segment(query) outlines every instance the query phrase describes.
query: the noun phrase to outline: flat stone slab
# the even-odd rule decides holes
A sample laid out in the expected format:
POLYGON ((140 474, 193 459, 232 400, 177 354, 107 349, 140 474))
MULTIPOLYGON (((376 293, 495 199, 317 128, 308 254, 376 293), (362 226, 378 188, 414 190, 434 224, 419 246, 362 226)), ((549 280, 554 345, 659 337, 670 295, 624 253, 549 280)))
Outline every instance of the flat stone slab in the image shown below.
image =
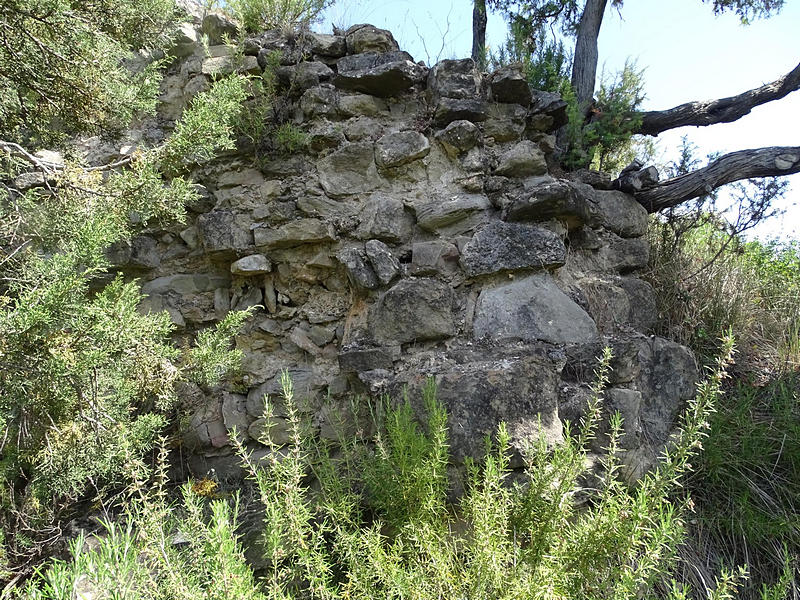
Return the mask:
POLYGON ((428 71, 426 67, 416 64, 408 53, 399 51, 382 53, 368 52, 344 57, 337 62, 338 73, 334 79, 334 84, 340 89, 357 91, 380 97, 390 97, 398 94, 425 80, 428 71))
POLYGON ((335 240, 335 236, 329 225, 318 219, 299 219, 275 229, 259 228, 254 230, 255 246, 270 248, 286 248, 311 243, 317 243, 335 240))
POLYGON ((566 248, 560 237, 553 232, 531 225, 515 223, 494 222, 479 230, 465 246, 460 263, 469 276, 483 275, 508 270, 555 268, 564 265, 566 258, 566 248))
POLYGON ((158 294, 163 295, 171 292, 176 294, 185 295, 192 295, 211 291, 229 286, 230 282, 230 278, 212 274, 178 274, 168 276, 160 277, 146 283, 142 287, 142 293, 146 295, 158 294))
POLYGON ((549 274, 539 273, 510 283, 483 290, 478 298, 473 327, 475 339, 487 338, 498 341, 516 339, 527 341, 543 341, 555 344, 582 344, 594 340, 598 334, 597 328, 590 316, 559 289, 549 274))
POLYGON ((474 213, 488 209, 490 205, 489 199, 482 195, 459 194, 450 197, 438 198, 416 208, 417 223, 424 230, 432 231, 462 220, 474 213))
POLYGON ((590 186, 554 179, 542 178, 524 186, 522 190, 513 196, 505 208, 503 218, 508 221, 546 221, 552 219, 560 219, 570 230, 585 225, 596 226, 602 222, 600 211, 594 199, 594 192, 590 186))
POLYGON ((459 120, 465 120, 473 122, 478 122, 486 120, 487 116, 487 103, 483 100, 442 97, 438 102, 435 109, 433 122, 436 127, 444 127, 454 121, 459 120))

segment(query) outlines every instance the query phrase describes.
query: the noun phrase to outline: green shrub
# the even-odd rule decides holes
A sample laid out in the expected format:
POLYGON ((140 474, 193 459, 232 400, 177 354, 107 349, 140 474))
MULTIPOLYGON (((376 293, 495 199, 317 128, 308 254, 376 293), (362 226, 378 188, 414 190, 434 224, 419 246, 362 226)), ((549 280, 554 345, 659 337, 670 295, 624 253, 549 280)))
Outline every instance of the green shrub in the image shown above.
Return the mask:
POLYGON ((163 63, 156 60, 140 70, 135 67, 134 53, 142 49, 149 51, 166 50, 181 18, 181 12, 173 0, 125 0, 67 3, 50 0, 0 0, 0 27, 5 33, 4 43, 0 45, 0 140, 25 144, 50 144, 63 141, 72 135, 107 133, 123 128, 141 111, 154 112, 163 63))
POLYGON ((742 598, 761 598, 766 587, 773 587, 765 597, 784 598, 790 586, 800 584, 800 566, 796 560, 800 553, 800 414, 800 375, 791 372, 761 387, 740 381, 727 393, 710 419, 709 437, 686 484, 696 506, 693 523, 684 555, 693 566, 684 570, 686 579, 694 581, 699 588, 703 575, 721 565, 748 564, 750 576, 741 593, 742 598))
POLYGON ((551 39, 548 35, 548 31, 544 26, 532 31, 530 23, 524 20, 511 20, 509 27, 509 32, 505 43, 492 58, 493 66, 500 67, 513 62, 522 63, 527 82, 535 89, 552 92, 559 92, 565 82, 569 83, 571 61, 562 41, 551 39))
POLYGON ((589 166, 597 170, 613 174, 617 174, 639 154, 652 154, 652 144, 633 135, 640 117, 635 116, 644 99, 643 88, 644 84, 643 71, 637 68, 635 62, 626 61, 624 68, 611 79, 604 76, 597 94, 597 100, 587 117, 583 107, 578 106, 577 100, 569 82, 564 79, 560 91, 568 106, 569 121, 565 129, 568 150, 563 160, 567 168, 579 168, 589 166))
MULTIPOLYGON (((146 491, 142 481, 120 517, 103 521, 104 531, 94 537, 91 546, 82 534, 69 544, 70 560, 53 560, 46 568, 39 569, 24 590, 19 590, 18 596, 31 600, 71 600, 76 597, 112 598, 122 600, 150 600, 160 598, 174 600, 204 598, 211 600, 261 600, 264 596, 258 591, 254 575, 244 560, 244 553, 235 533, 237 505, 236 499, 231 503, 218 499, 207 503, 186 484, 181 491, 182 503, 177 507, 167 503, 163 473, 146 491)), ((166 458, 162 444, 161 467, 166 458)))
POLYGON ((227 8, 242 24, 247 31, 256 33, 268 29, 275 29, 292 30, 309 24, 316 21, 322 11, 334 1, 332 0, 228 0, 227 8))
POLYGON ((307 136, 305 132, 296 125, 290 122, 286 122, 277 127, 272 137, 277 148, 281 152, 288 154, 294 153, 304 148, 307 142, 307 136))
POLYGON ((800 293, 800 250, 796 242, 782 243, 745 242, 710 218, 695 220, 676 218, 651 222, 651 269, 648 277, 655 287, 660 316, 659 333, 691 346, 704 362, 720 349, 716 337, 723 329, 732 329, 740 344, 737 377, 711 417, 709 435, 686 487, 696 507, 682 557, 681 577, 701 589, 710 573, 724 565, 749 564, 749 579, 741 584, 741 598, 789 598, 787 590, 800 584, 800 572, 795 557, 800 555, 800 520, 797 499, 800 495, 800 400, 797 369, 800 364, 800 307, 796 301, 800 293))
MULTIPOLYGON (((126 597, 302 599, 439 599, 443 598, 582 599, 652 597, 657 583, 667 579, 683 529, 682 509, 668 500, 705 437, 706 420, 718 395, 733 346, 727 341, 724 355, 687 409, 679 431, 660 465, 632 489, 617 478, 621 417, 613 418, 609 449, 601 470, 593 474, 595 491, 586 502, 578 502, 579 481, 588 475, 587 448, 597 429, 611 355, 607 349, 601 361, 592 398, 578 432, 556 448, 549 448, 543 437, 528 446, 524 470, 513 474, 510 465, 510 437, 501 424, 481 463, 468 464, 464 497, 455 507, 446 501, 449 487, 446 412, 436 400, 432 381, 424 391, 427 422, 417 424, 408 401, 386 407, 380 433, 368 444, 359 436, 346 436, 337 450, 313 440, 297 412, 288 374, 282 380, 290 430, 290 444, 256 464, 240 445, 240 454, 254 481, 265 514, 260 548, 267 565, 259 585, 244 562, 235 534, 232 509, 215 499, 204 513, 199 496, 185 486, 178 519, 172 519, 162 493, 149 494, 126 511, 125 527, 109 524, 109 535, 99 548, 81 552, 74 548, 72 561, 55 563, 39 573, 28 589, 29 598, 60 598, 52 582, 62 582, 60 590, 84 581, 100 594, 119 588, 119 581, 131 582, 126 597), (178 531, 188 543, 185 550, 168 543, 178 531)), ((714 598, 726 598, 740 577, 723 574, 714 598)), ((686 591, 674 584, 673 599, 686 591)))
POLYGON ((231 147, 231 123, 243 97, 243 81, 236 77, 218 81, 208 92, 198 95, 164 145, 140 152, 120 169, 104 171, 72 167, 54 174, 49 188, 32 189, 23 195, 0 197, 0 245, 3 251, 0 305, 0 423, 4 432, 0 444, 0 523, 9 557, 23 559, 36 549, 36 539, 55 537, 44 533, 61 510, 88 490, 120 483, 144 470, 143 454, 150 450, 173 407, 175 382, 188 378, 209 380, 239 359, 228 351, 230 336, 240 326, 245 315, 233 313, 215 329, 200 335, 197 348, 180 351, 169 339, 174 328, 167 313, 140 314, 138 307, 142 297, 138 284, 118 276, 104 288, 100 278, 114 269, 106 250, 113 244, 127 242, 139 231, 130 214, 136 214, 140 222, 181 220, 185 205, 197 196, 184 174, 194 160, 207 160, 217 151, 231 147))

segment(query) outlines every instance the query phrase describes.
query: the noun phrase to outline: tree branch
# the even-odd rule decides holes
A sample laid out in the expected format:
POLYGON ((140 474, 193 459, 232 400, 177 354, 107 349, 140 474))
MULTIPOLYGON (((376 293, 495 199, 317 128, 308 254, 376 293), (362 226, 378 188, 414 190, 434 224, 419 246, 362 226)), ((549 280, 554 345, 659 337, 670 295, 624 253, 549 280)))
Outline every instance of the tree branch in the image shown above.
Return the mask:
POLYGON ((704 168, 663 181, 650 188, 635 194, 635 198, 651 213, 675 206, 691 199, 704 195, 725 184, 744 179, 787 175, 800 172, 800 146, 794 147, 771 147, 738 151, 722 156, 704 168))
POLYGON ((685 126, 705 126, 719 123, 735 121, 747 114, 756 106, 779 99, 800 88, 800 63, 793 70, 784 76, 770 83, 734 96, 714 100, 689 102, 667 110, 637 113, 641 118, 641 124, 634 133, 656 136, 664 131, 685 126))

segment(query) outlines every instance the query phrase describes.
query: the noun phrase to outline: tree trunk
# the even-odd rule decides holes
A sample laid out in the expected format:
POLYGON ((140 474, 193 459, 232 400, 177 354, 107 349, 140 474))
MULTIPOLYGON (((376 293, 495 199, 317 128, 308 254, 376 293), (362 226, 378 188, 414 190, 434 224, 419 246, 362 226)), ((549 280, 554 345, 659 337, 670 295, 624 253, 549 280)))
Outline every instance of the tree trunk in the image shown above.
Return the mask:
POLYGON ((487 21, 486 0, 474 0, 472 29, 473 31, 472 58, 479 69, 483 70, 486 66, 486 57, 485 44, 487 21))
POLYGON ((686 103, 667 110, 638 113, 642 116, 641 124, 634 133, 656 136, 664 131, 684 126, 705 126, 719 123, 735 121, 750 112, 752 108, 771 101, 779 99, 800 88, 800 63, 791 72, 773 82, 731 97, 708 101, 701 101, 686 103))
POLYGON ((578 27, 572 73, 572 85, 577 97, 578 104, 584 112, 588 111, 594 94, 598 57, 598 47, 597 42, 604 13, 608 0, 587 0, 578 27))
POLYGON ((635 194, 635 198, 651 213, 675 206, 688 200, 704 195, 725 184, 744 179, 787 175, 800 172, 800 146, 795 147, 772 147, 739 151, 722 156, 706 167, 659 183, 652 187, 635 194))

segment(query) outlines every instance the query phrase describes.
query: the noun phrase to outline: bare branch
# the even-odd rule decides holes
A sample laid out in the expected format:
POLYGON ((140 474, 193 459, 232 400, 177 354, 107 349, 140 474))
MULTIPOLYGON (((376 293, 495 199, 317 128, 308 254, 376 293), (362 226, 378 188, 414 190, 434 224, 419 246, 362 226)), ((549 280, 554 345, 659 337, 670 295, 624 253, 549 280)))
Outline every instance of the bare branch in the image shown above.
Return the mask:
MULTIPOLYGON (((31 164, 36 168, 46 173, 52 173, 66 168, 64 164, 47 161, 39 158, 31 154, 20 145, 12 142, 0 140, 0 150, 18 158, 20 158, 31 164)), ((120 160, 100 166, 83 168, 84 172, 105 171, 127 165, 132 162, 132 156, 125 156, 120 160)))
POLYGON ((689 200, 706 194, 723 185, 745 179, 788 175, 800 172, 800 146, 794 147, 771 147, 739 151, 722 156, 704 168, 660 182, 652 187, 635 194, 636 199, 651 213, 675 206, 689 200))
POLYGON ((12 142, 7 142, 0 139, 0 150, 18 158, 20 158, 31 164, 38 169, 46 173, 50 173, 59 168, 63 168, 63 165, 61 165, 40 159, 31 154, 20 145, 12 142))
POLYGON ((713 100, 689 102, 667 110, 643 112, 639 113, 641 124, 634 133, 656 136, 664 131, 685 126, 706 126, 714 124, 735 121, 747 114, 755 107, 779 99, 800 88, 800 63, 793 70, 784 76, 768 84, 747 91, 735 96, 713 100))

